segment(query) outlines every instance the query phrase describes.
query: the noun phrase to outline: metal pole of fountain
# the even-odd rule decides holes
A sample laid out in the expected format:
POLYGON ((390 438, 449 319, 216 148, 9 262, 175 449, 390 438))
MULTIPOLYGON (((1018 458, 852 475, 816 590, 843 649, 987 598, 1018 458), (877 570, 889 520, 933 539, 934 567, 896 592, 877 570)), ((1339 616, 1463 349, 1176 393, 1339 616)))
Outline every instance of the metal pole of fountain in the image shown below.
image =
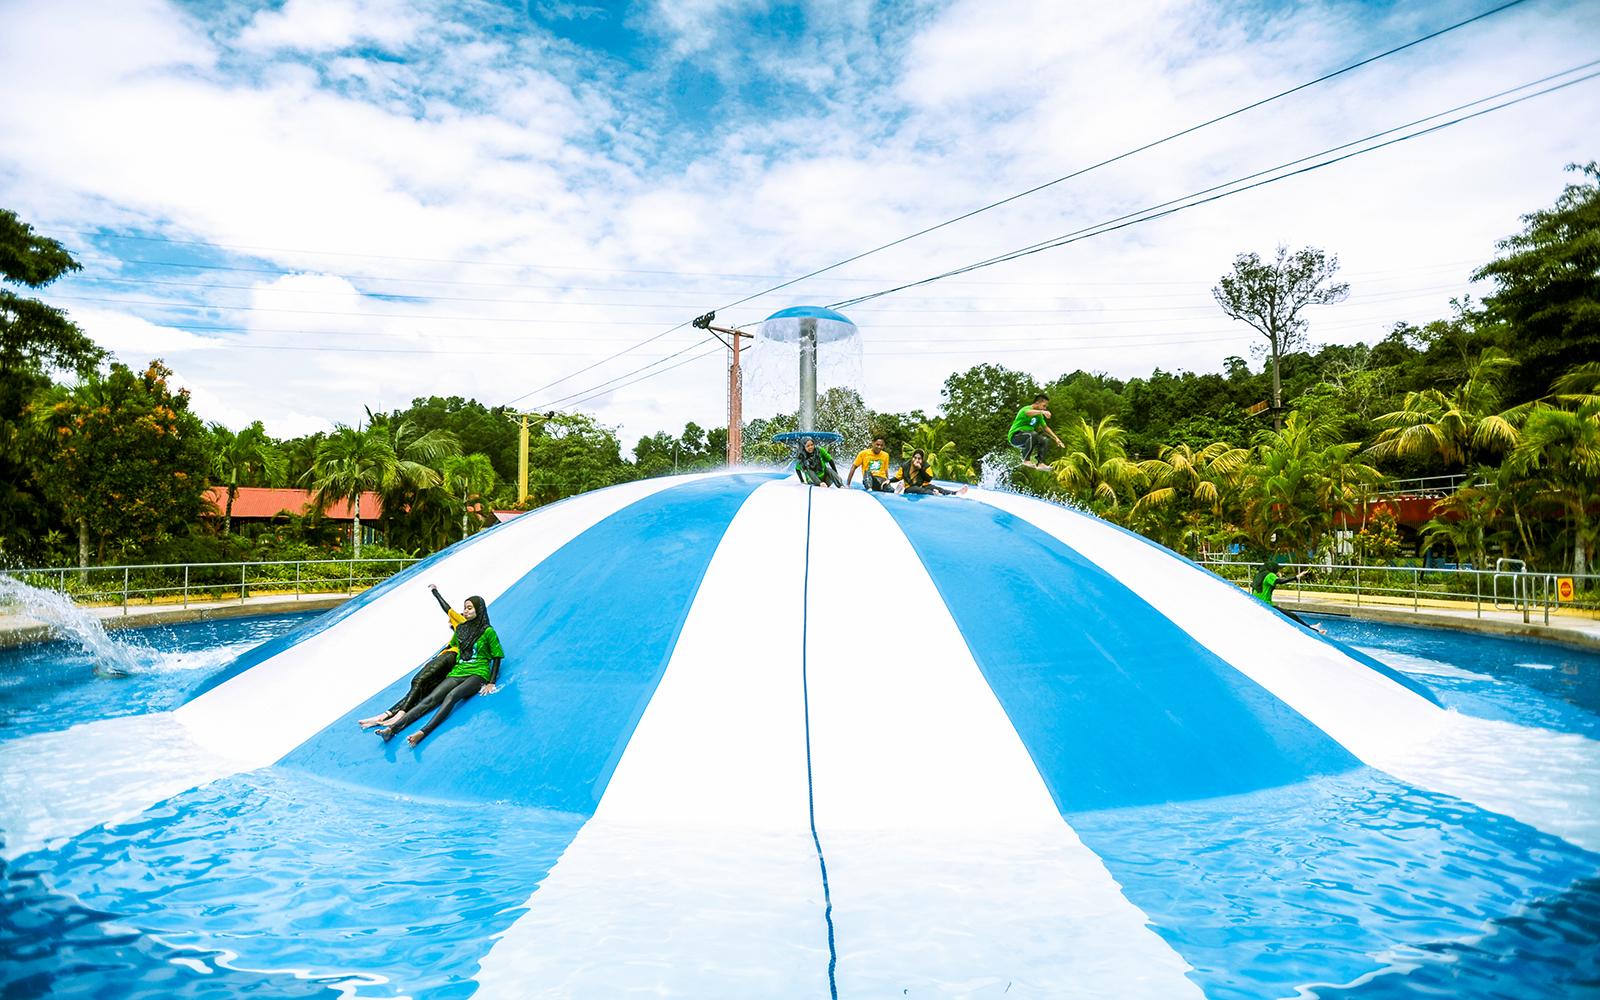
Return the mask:
POLYGON ((816 430, 817 395, 816 390, 817 366, 817 322, 815 317, 800 318, 798 339, 799 347, 799 399, 798 430, 802 432, 812 432, 816 430))

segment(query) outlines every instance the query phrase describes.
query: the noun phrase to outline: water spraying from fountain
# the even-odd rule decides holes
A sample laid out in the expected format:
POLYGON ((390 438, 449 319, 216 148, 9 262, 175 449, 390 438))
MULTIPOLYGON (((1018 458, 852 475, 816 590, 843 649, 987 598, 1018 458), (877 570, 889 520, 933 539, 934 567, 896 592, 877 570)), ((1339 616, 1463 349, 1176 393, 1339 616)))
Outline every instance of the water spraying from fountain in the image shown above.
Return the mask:
POLYGON ((134 671, 136 663, 131 651, 108 635, 98 618, 76 604, 63 593, 33 587, 9 576, 0 576, 0 606, 14 613, 28 616, 48 626, 51 637, 75 643, 80 646, 94 658, 96 675, 106 677, 127 677, 134 671))

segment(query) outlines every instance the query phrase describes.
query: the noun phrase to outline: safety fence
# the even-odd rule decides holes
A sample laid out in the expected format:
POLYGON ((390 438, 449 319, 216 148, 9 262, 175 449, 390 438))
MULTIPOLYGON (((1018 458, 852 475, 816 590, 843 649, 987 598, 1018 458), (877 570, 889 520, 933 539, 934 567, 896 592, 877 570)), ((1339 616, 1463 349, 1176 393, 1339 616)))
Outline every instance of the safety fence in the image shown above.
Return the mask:
POLYGON ((131 606, 187 606, 191 603, 245 602, 250 598, 276 595, 295 598, 329 594, 354 594, 419 562, 421 558, 385 558, 381 559, 313 560, 125 565, 78 568, 32 568, 0 570, 0 575, 39 589, 60 592, 80 605, 96 607, 121 606, 125 614, 131 606))
MULTIPOLYGON (((1600 611, 1600 575, 1531 571, 1522 560, 1498 559, 1494 569, 1290 563, 1281 563, 1277 599, 1298 601, 1328 599, 1349 603, 1411 608, 1414 612, 1427 609, 1472 610, 1480 617, 1485 610, 1520 613, 1526 623, 1540 615, 1547 624, 1550 614, 1568 612, 1593 616, 1600 611)), ((1226 579, 1248 588, 1260 563, 1215 559, 1202 564, 1226 579)))

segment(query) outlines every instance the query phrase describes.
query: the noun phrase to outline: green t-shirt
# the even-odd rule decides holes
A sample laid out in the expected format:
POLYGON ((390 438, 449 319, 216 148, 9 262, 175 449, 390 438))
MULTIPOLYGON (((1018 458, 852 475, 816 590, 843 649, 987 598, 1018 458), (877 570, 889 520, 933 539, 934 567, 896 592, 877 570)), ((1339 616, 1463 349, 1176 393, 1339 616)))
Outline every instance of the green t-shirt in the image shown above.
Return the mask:
POLYGON ((1035 431, 1043 421, 1042 416, 1029 414, 1027 410, 1032 409, 1031 405, 1019 410, 1007 435, 1007 440, 1020 431, 1035 431))
POLYGON ((1263 577, 1260 588, 1256 593, 1257 597, 1268 603, 1271 603, 1273 593, 1281 576, 1276 572, 1269 572, 1263 577))
POLYGON ((490 679, 493 659, 503 658, 505 654, 494 629, 491 625, 479 637, 469 655, 464 650, 461 658, 450 672, 449 677, 479 676, 486 680, 490 679))

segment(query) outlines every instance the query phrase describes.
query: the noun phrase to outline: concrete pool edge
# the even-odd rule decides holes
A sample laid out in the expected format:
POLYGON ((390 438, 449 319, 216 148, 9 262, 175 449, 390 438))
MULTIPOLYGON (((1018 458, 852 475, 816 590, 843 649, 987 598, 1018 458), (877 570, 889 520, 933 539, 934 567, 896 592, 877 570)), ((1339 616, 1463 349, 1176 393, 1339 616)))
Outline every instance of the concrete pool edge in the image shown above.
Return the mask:
MULTIPOLYGON (((226 603, 193 603, 187 608, 179 606, 150 608, 124 615, 119 607, 84 609, 99 619, 102 626, 108 631, 236 617, 277 615, 326 611, 340 606, 351 599, 351 595, 339 594, 295 599, 274 595, 226 603)), ((52 625, 24 616, 0 615, 0 649, 49 640, 52 636, 52 625)))

